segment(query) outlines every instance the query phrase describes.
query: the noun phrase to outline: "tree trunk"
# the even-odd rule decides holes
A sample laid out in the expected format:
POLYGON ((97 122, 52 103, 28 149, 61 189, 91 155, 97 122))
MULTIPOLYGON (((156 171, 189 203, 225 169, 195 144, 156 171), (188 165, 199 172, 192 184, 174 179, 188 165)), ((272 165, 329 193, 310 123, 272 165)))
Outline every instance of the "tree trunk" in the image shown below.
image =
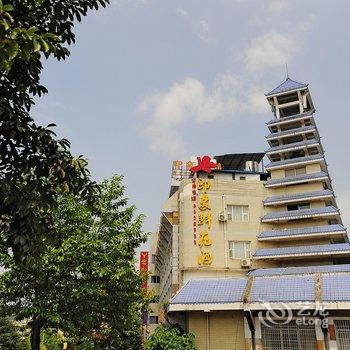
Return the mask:
POLYGON ((34 318, 33 322, 32 320, 31 333, 30 338, 31 350, 40 350, 40 339, 41 327, 40 323, 38 319, 34 318))

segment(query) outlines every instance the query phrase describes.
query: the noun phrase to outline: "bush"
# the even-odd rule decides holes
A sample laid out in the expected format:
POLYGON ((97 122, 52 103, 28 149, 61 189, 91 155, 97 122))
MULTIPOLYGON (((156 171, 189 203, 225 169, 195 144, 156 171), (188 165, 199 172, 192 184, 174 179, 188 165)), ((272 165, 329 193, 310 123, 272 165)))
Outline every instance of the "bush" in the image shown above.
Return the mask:
POLYGON ((194 335, 190 333, 185 333, 177 328, 173 327, 158 327, 152 335, 147 340, 145 344, 145 350, 196 350, 194 338, 194 335))
POLYGON ((16 326, 10 321, 8 319, 4 318, 0 318, 0 349, 13 350, 26 350, 26 344, 24 340, 19 333, 16 326))

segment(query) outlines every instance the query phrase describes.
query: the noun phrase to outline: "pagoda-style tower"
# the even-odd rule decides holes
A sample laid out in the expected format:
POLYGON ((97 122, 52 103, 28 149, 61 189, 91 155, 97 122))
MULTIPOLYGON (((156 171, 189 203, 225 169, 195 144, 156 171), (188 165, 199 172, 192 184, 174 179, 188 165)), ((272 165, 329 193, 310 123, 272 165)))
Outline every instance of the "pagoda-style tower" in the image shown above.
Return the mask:
POLYGON ((316 265, 349 262, 350 252, 350 245, 340 215, 336 202, 321 143, 314 116, 315 110, 307 84, 302 84, 288 78, 266 96, 274 115, 274 119, 267 123, 270 133, 266 138, 270 147, 265 153, 271 162, 265 167, 272 177, 265 183, 269 191, 269 197, 265 199, 263 203, 265 213, 262 217, 262 232, 258 235, 258 239, 264 248, 257 249, 253 257, 257 260, 263 260, 277 266, 306 265, 316 265))

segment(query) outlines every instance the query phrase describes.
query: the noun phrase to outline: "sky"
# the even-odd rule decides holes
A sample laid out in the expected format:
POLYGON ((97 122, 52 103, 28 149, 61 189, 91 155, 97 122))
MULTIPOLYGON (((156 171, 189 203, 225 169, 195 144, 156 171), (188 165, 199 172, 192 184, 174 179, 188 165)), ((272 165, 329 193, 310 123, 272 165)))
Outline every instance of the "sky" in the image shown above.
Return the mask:
POLYGON ((64 62, 46 61, 42 79, 43 84, 49 88, 49 94, 37 101, 32 115, 42 124, 56 123, 58 136, 70 139, 75 155, 83 154, 89 161, 92 177, 99 181, 115 174, 123 174, 128 197, 146 217, 144 227, 145 231, 154 231, 159 221, 161 204, 168 197, 172 162, 179 159, 185 161, 192 155, 213 155, 244 152, 261 152, 268 148, 265 136, 269 133, 265 123, 273 118, 264 95, 282 82, 286 76, 285 64, 287 63, 290 77, 300 82, 308 83, 316 110, 315 116, 325 150, 330 173, 345 224, 350 224, 349 98, 350 94, 349 64, 350 60, 350 34, 349 25, 350 5, 348 1, 304 0, 285 1, 281 0, 113 0, 109 7, 90 14, 76 25, 77 42, 71 49, 71 57, 64 62))

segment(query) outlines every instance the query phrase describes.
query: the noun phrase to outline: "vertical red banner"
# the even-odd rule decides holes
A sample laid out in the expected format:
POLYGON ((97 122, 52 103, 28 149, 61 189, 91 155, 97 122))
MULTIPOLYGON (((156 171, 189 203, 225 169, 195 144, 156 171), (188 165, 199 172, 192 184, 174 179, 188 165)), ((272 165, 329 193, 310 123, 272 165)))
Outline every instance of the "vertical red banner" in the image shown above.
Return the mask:
MULTIPOLYGON (((140 254, 140 272, 145 274, 148 272, 149 260, 149 253, 146 251, 141 251, 140 254)), ((147 280, 145 280, 142 285, 142 289, 144 289, 146 290, 148 285, 147 280)))

